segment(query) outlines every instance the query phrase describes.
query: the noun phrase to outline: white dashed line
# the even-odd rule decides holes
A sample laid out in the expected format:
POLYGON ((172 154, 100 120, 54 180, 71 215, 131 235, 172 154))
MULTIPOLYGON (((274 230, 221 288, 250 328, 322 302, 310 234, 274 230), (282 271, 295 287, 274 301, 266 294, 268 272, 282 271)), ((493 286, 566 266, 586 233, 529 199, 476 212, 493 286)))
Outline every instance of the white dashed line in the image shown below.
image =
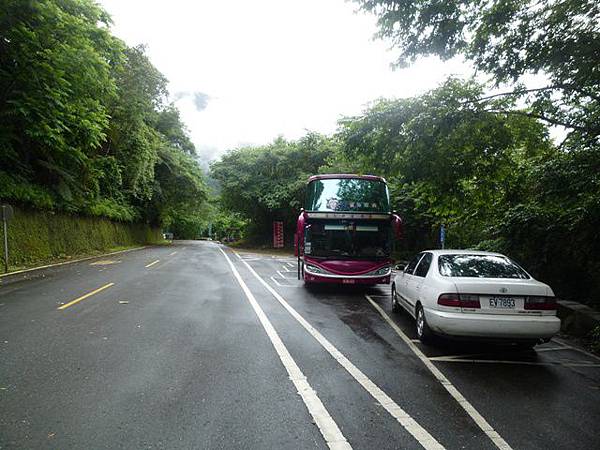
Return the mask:
POLYGON ((313 418, 328 446, 332 449, 339 450, 352 448, 345 438, 337 425, 324 406, 314 390, 311 387, 303 373, 296 363, 283 343, 277 332, 260 306, 228 256, 220 247, 219 249, 227 260, 234 275, 259 319, 279 357, 307 408, 313 418))
POLYGON ((422 427, 392 399, 362 372, 335 347, 318 331, 313 327, 292 307, 265 281, 256 272, 251 266, 236 253, 238 257, 255 277, 275 298, 327 351, 385 410, 389 413, 426 449, 445 449, 440 443, 422 427))
MULTIPOLYGON (((369 295, 364 295, 367 299, 383 318, 393 329, 430 371, 434 376, 475 422, 479 427, 492 441, 499 449, 506 450, 511 450, 510 446, 492 427, 483 417, 466 399, 454 386, 414 343, 385 312, 369 295)), ((451 359, 450 361, 454 362, 459 360, 451 359)))

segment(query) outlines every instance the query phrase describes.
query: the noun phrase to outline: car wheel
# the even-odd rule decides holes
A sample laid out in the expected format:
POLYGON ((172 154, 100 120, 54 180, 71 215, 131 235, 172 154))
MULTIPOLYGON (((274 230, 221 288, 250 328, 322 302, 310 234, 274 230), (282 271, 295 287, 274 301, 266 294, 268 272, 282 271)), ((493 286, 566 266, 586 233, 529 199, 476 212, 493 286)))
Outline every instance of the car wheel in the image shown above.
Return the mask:
POLYGON ((397 295, 395 287, 395 284, 392 285, 391 294, 391 306, 392 312, 397 313, 401 312, 400 311, 400 306, 397 301, 397 295))
POLYGON ((426 320, 423 307, 419 304, 417 307, 416 316, 416 327, 417 335, 420 341, 425 344, 427 343, 431 343, 434 337, 433 333, 429 327, 426 320))

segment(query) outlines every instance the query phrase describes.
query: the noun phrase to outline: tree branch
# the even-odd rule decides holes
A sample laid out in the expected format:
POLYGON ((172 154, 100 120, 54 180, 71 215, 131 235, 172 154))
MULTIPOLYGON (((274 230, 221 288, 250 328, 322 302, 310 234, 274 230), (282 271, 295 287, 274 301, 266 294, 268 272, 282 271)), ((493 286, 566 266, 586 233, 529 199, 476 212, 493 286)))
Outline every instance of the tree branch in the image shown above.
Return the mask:
POLYGON ((491 109, 485 109, 486 112, 503 114, 510 115, 518 115, 537 119, 548 123, 552 125, 559 126, 587 133, 595 132, 593 129, 581 126, 566 122, 553 118, 547 117, 541 114, 520 110, 513 110, 491 109))

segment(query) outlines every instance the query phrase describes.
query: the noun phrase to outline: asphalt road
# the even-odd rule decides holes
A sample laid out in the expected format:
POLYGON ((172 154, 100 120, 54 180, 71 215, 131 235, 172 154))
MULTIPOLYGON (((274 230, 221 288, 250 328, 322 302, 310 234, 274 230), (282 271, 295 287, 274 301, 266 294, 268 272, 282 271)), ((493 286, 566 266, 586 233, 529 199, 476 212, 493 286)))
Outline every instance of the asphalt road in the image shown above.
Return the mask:
POLYGON ((154 247, 44 270, 31 279, 0 282, 0 448, 96 449, 187 448, 302 449, 306 448, 405 449, 428 448, 600 449, 600 360, 558 339, 539 347, 533 352, 521 352, 503 347, 446 343, 427 348, 416 341, 412 321, 405 315, 391 314, 388 288, 320 287, 307 289, 296 278, 294 258, 235 252, 216 243, 184 241, 168 247, 154 247))

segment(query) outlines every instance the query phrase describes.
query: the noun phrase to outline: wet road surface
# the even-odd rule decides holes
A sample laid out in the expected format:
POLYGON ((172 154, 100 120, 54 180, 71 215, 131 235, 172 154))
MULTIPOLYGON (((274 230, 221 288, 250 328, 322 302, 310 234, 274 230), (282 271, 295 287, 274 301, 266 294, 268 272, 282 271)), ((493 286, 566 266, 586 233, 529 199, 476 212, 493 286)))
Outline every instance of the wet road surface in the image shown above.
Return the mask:
POLYGON ((29 280, 0 283, 0 448, 290 448, 353 448, 360 449, 435 448, 600 449, 600 360, 558 339, 525 352, 503 347, 444 342, 425 347, 416 340, 413 320, 406 314, 392 314, 388 286, 369 288, 330 286, 305 287, 296 277, 295 258, 235 252, 217 243, 182 241, 167 247, 153 247, 45 270, 29 280))

